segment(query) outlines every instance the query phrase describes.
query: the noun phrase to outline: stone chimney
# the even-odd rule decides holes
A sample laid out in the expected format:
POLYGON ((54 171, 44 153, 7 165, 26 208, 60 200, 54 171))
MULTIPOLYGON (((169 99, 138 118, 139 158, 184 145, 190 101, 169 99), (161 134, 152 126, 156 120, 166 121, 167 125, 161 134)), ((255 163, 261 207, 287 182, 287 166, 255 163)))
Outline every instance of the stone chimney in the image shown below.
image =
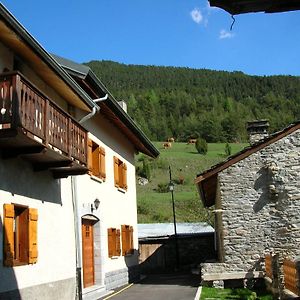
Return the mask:
POLYGON ((250 145, 252 145, 260 141, 269 136, 268 132, 269 124, 268 120, 254 120, 256 121, 247 122, 247 130, 249 137, 249 141, 250 145))
POLYGON ((116 102, 118 102, 118 103, 125 112, 127 113, 127 103, 125 101, 121 100, 116 102))

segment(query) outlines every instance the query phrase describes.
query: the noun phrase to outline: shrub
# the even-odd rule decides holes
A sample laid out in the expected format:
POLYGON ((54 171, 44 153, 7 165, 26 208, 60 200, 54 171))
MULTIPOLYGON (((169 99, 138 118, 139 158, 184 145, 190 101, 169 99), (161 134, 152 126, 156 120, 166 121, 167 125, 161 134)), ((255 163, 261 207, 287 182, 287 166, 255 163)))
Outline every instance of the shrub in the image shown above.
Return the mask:
POLYGON ((157 187, 157 192, 161 193, 165 193, 169 192, 169 184, 167 183, 168 184, 164 183, 159 183, 157 187))
POLYGON ((225 150, 224 148, 225 154, 226 156, 230 156, 232 152, 232 150, 230 144, 227 142, 225 146, 225 150))
POLYGON ((207 152, 207 144, 206 140, 202 138, 198 138, 196 142, 195 146, 198 152, 199 153, 205 155, 207 152))

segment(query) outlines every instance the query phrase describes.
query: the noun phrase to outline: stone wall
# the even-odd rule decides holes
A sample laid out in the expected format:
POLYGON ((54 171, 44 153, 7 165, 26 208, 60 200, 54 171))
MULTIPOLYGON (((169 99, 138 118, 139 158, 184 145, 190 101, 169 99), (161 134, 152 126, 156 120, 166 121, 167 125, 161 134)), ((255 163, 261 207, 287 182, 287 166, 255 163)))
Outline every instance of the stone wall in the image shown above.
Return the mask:
POLYGON ((293 260, 300 255, 300 172, 300 131, 298 130, 286 137, 270 145, 219 173, 219 202, 215 205, 220 209, 219 224, 216 224, 217 236, 222 236, 220 257, 224 263, 213 266, 204 265, 203 270, 214 272, 220 272, 220 268, 225 272, 252 272, 264 270, 264 258, 265 254, 272 252, 278 255, 281 262, 285 256, 293 260))

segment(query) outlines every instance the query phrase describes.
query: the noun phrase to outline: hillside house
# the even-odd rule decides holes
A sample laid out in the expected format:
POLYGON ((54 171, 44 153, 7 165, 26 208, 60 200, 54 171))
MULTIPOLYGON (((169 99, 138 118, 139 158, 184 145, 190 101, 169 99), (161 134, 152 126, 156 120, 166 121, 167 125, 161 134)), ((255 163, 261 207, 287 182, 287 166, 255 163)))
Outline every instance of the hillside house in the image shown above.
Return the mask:
POLYGON ((0 299, 71 299, 78 298, 97 299, 102 292, 128 282, 129 273, 136 273, 137 258, 136 207, 134 154, 139 151, 156 158, 158 154, 157 150, 111 96, 102 85, 95 95, 82 88, 28 32, 1 3, 0 6, 0 202, 0 215, 1 223, 0 238, 3 249, 0 253, 0 299), (107 99, 102 103, 93 100, 102 97, 107 99))
MULTIPOLYGON (((218 263, 204 263, 202 269, 202 279, 205 281, 263 277, 265 255, 271 252, 279 256, 279 268, 278 272, 282 272, 282 262, 284 258, 296 259, 300 254, 300 219, 299 215, 300 205, 300 182, 299 178, 300 162, 300 123, 298 122, 282 130, 258 141, 254 139, 254 144, 231 157, 227 160, 198 175, 196 181, 199 193, 205 207, 210 207, 214 206, 216 239, 218 254, 218 263)), ((259 133, 265 136, 264 122, 259 122, 256 129, 255 123, 251 123, 250 129, 254 131, 255 137, 259 137, 259 133)))

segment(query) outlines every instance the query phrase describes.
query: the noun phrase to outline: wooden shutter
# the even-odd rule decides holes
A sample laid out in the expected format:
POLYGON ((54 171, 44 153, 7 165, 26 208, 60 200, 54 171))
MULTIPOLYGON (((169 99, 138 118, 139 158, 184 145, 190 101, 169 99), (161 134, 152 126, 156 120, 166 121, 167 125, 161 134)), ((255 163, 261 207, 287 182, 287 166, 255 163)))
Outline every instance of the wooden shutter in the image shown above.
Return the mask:
POLYGON ((127 189, 127 167, 125 163, 123 163, 122 166, 122 189, 123 187, 126 191, 127 189))
POLYGON ((131 254, 133 254, 134 250, 133 235, 133 228, 131 225, 129 229, 130 235, 130 245, 129 249, 131 254))
POLYGON ((93 161, 92 158, 92 149, 93 143, 91 139, 88 139, 88 168, 91 173, 92 171, 93 162, 92 164, 93 161))
POLYGON ((119 159, 116 157, 114 157, 114 178, 115 186, 118 187, 120 186, 119 177, 119 159))
POLYGON ((100 176, 100 159, 99 146, 97 144, 93 143, 92 152, 92 174, 98 177, 100 176))
POLYGON ((4 266, 11 267, 13 266, 14 254, 14 233, 13 229, 14 223, 14 205, 10 204, 4 204, 4 256, 4 266))
POLYGON ((123 256, 126 255, 127 247, 126 230, 126 225, 122 225, 121 228, 122 233, 121 231, 122 245, 122 254, 123 256))
POLYGON ((108 256, 111 257, 114 255, 113 246, 113 232, 112 228, 108 228, 108 256))
POLYGON ((37 228, 38 214, 38 210, 33 208, 29 208, 28 211, 29 212, 28 221, 29 235, 28 233, 29 241, 29 246, 28 248, 29 252, 28 263, 32 264, 37 262, 38 254, 38 241, 37 228))
POLYGON ((103 180, 107 179, 106 178, 105 160, 105 149, 102 147, 100 147, 99 155, 100 157, 99 156, 100 166, 100 175, 103 180))
POLYGON ((121 251, 120 238, 120 232, 119 228, 116 232, 116 256, 120 256, 121 255, 121 251))

